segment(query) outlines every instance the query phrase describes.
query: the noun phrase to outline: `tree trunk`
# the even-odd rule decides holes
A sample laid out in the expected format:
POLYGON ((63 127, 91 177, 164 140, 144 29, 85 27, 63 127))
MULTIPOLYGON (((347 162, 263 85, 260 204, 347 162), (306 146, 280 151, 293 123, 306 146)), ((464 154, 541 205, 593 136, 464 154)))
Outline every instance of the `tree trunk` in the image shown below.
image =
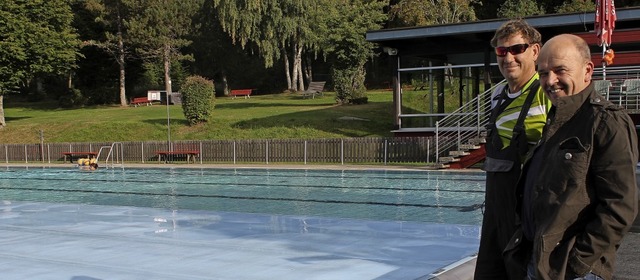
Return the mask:
POLYGON ((298 47, 297 43, 293 43, 293 52, 294 56, 293 59, 292 76, 293 74, 292 83, 292 90, 297 92, 301 90, 298 87, 298 79, 300 78, 301 79, 302 77, 298 77, 298 74, 299 62, 297 54, 298 54, 298 47))
POLYGON ((304 66, 303 68, 306 81, 308 84, 312 82, 313 81, 312 72, 312 67, 311 65, 312 61, 308 54, 306 55, 305 56, 305 60, 304 66))
POLYGON ((118 54, 117 61, 119 65, 119 87, 120 103, 122 107, 127 107, 127 102, 125 84, 125 56, 124 41, 122 33, 122 20, 120 14, 120 6, 118 1, 117 6, 117 27, 118 49, 118 54))
POLYGON ((287 84, 287 89, 291 90, 292 88, 292 84, 290 70, 290 65, 288 55, 286 49, 287 48, 283 48, 282 53, 283 51, 284 66, 287 84))
POLYGON ((36 94, 41 95, 39 94, 44 94, 44 88, 42 80, 42 78, 38 75, 35 80, 36 80, 36 94))
MULTIPOLYGON (((120 101, 121 107, 125 107, 127 106, 127 102, 125 86, 125 67, 123 62, 119 67, 120 67, 119 76, 119 89, 120 101)), ((122 54, 122 59, 124 59, 124 54, 122 54)))
POLYGON ((294 70, 298 72, 298 78, 299 76, 298 83, 298 89, 299 91, 303 91, 305 90, 303 74, 302 67, 302 47, 299 47, 296 53, 296 58, 297 69, 294 70))
POLYGON ((4 95, 0 94, 0 128, 4 128, 6 126, 5 119, 4 111, 3 106, 3 96, 4 95))

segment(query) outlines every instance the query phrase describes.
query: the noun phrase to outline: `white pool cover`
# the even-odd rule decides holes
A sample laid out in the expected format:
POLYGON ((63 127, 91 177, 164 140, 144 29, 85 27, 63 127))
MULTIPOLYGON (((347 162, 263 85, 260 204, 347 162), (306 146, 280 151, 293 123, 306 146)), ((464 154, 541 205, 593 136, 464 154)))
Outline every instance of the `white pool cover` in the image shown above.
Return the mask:
POLYGON ((346 219, 202 211, 178 211, 150 208, 18 202, 3 201, 0 205, 0 273, 2 279, 62 279, 79 280, 102 279, 270 279, 429 279, 444 267, 475 254, 479 243, 479 227, 407 222, 388 222, 346 219))

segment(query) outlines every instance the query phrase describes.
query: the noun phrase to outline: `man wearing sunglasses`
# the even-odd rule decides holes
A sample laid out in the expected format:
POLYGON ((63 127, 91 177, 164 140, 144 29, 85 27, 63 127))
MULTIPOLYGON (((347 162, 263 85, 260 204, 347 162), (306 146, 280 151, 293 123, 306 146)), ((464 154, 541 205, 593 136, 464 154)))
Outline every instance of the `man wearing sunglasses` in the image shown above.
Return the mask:
POLYGON ((506 264, 502 254, 518 226, 516 219, 516 186, 520 176, 522 163, 526 154, 540 138, 551 103, 540 88, 535 65, 541 46, 541 36, 539 32, 523 20, 510 20, 497 29, 491 43, 494 48, 499 69, 506 80, 506 84, 498 86, 492 95, 492 110, 487 130, 486 158, 484 166, 486 174, 485 210, 481 232, 480 246, 474 276, 475 280, 492 279, 523 279, 526 274, 526 269, 506 264))

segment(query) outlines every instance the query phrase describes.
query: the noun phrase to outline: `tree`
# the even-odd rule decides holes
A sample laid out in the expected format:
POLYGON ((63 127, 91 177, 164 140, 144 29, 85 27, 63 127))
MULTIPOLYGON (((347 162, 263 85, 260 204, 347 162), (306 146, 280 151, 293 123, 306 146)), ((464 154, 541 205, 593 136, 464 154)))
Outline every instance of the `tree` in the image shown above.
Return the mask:
POLYGON ((472 5, 477 4, 481 4, 481 2, 474 0, 444 0, 440 1, 432 0, 404 0, 392 6, 389 13, 390 19, 390 25, 395 27, 418 26, 441 24, 464 22, 472 21, 476 20, 476 15, 472 5))
POLYGON ((297 0, 249 0, 245 1, 227 0, 213 0, 223 30, 229 34, 233 41, 240 44, 242 48, 254 49, 263 59, 266 67, 272 67, 276 61, 282 58, 286 70, 285 74, 289 89, 296 91, 304 90, 304 82, 302 74, 302 58, 307 50, 312 49, 314 44, 311 26, 315 23, 308 18, 313 11, 310 7, 315 7, 316 0, 301 1, 297 0))
POLYGON ((591 12, 595 11, 595 1, 589 0, 569 0, 565 2, 560 6, 556 8, 555 12, 558 13, 562 13, 585 12, 591 12))
POLYGON ((114 57, 119 67, 119 93, 120 105, 124 107, 127 106, 127 102, 125 84, 125 76, 126 56, 127 52, 125 43, 126 31, 124 24, 128 17, 127 12, 127 7, 123 4, 121 0, 87 0, 82 3, 87 10, 94 13, 95 21, 99 23, 104 30, 103 34, 99 34, 101 38, 93 38, 85 41, 83 45, 88 45, 95 46, 105 51, 114 57))
POLYGON ((172 91, 171 76, 171 65, 172 61, 192 60, 192 56, 187 54, 182 54, 182 49, 192 43, 187 38, 193 28, 192 23, 192 19, 202 5, 204 0, 165 0, 161 1, 149 0, 122 0, 132 12, 130 18, 125 25, 128 29, 128 33, 138 52, 145 60, 162 62, 164 74, 165 91, 170 95, 172 91))
POLYGON ((365 72, 364 66, 367 60, 373 56, 373 44, 366 41, 365 35, 367 31, 381 28, 381 23, 388 19, 382 10, 386 4, 384 1, 356 0, 320 0, 320 6, 324 9, 317 9, 318 36, 324 39, 321 49, 332 62, 332 75, 337 96, 338 102, 343 103, 355 102, 359 103, 366 98, 366 88, 364 84, 365 72))
POLYGON ((505 18, 521 18, 529 16, 545 14, 544 7, 539 7, 536 1, 528 0, 507 0, 498 10, 497 16, 505 18))
POLYGON ((24 88, 33 82, 36 77, 49 74, 58 75, 68 74, 79 55, 79 49, 80 43, 74 30, 71 26, 73 19, 73 14, 71 10, 69 0, 29 0, 27 1, 0 1, 0 54, 0 127, 6 126, 3 105, 3 96, 20 88, 24 88))

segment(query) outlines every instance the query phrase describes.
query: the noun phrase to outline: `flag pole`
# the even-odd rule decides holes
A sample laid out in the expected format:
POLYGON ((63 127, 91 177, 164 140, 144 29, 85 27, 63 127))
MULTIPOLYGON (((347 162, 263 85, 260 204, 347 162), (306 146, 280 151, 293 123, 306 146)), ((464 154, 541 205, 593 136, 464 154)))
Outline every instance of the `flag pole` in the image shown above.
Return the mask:
POLYGON ((603 50, 602 48, 602 66, 603 80, 606 80, 606 63, 604 59, 604 58, 606 54, 606 43, 603 43, 602 46, 603 50))

